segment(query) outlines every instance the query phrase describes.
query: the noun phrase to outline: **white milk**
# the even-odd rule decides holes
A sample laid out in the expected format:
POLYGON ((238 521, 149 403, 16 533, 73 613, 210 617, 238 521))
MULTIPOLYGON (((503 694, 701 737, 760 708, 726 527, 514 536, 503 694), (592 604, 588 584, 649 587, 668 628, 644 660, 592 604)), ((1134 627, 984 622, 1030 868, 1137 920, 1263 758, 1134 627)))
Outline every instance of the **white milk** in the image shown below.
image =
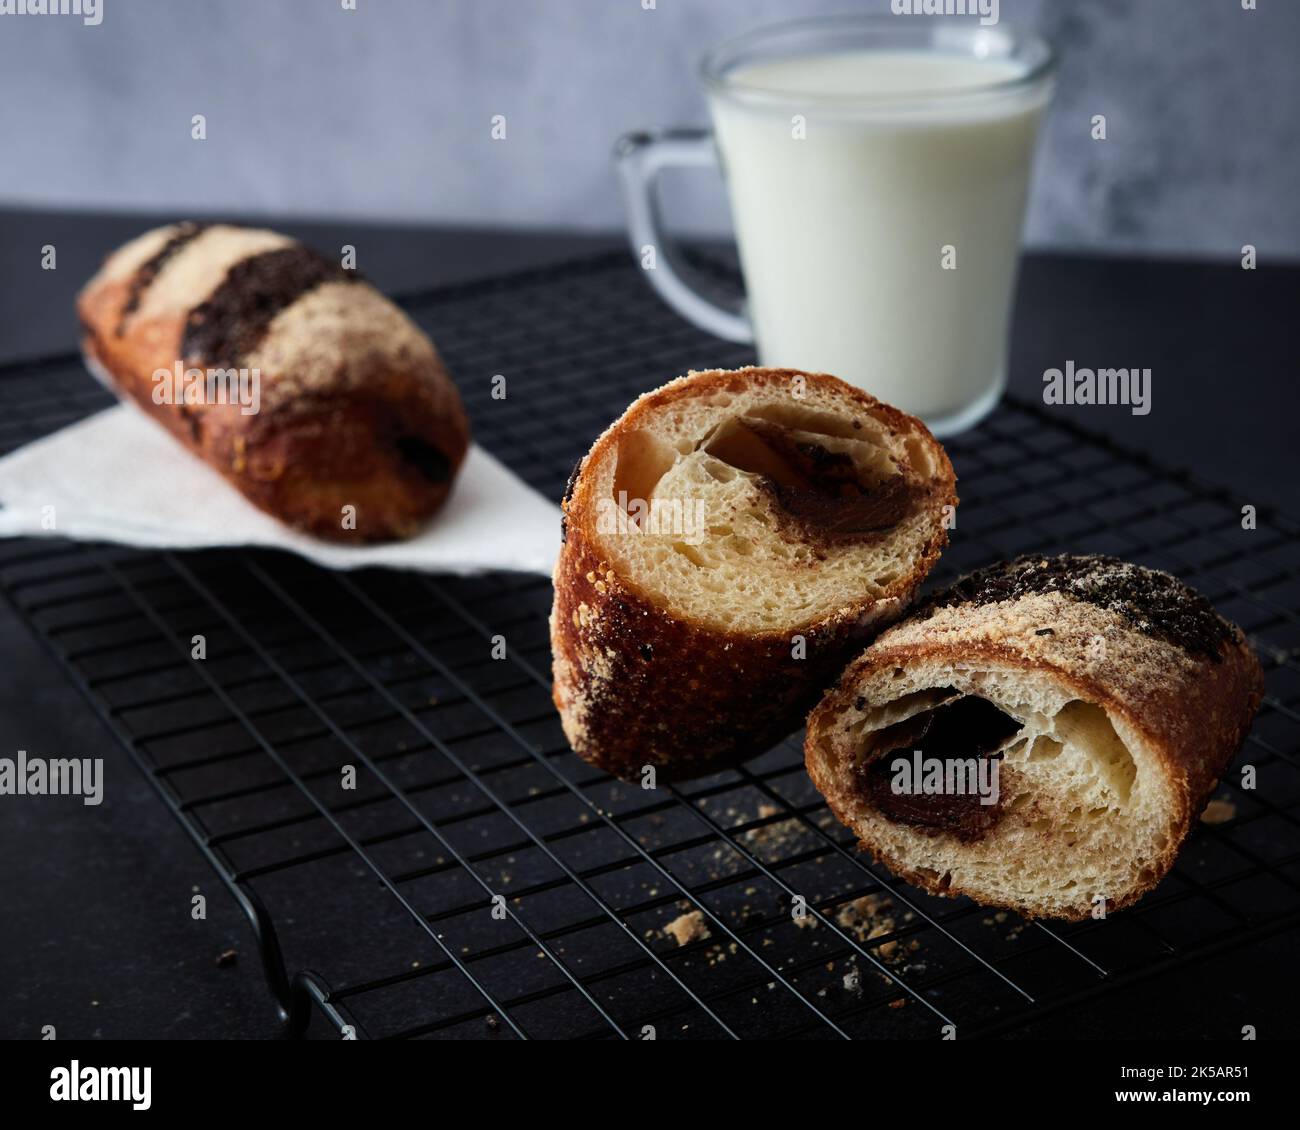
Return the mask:
POLYGON ((1037 122, 1047 95, 1042 88, 993 95, 970 90, 1022 76, 1020 64, 925 51, 860 50, 752 64, 729 73, 726 90, 712 97, 715 132, 727 179, 751 313, 762 363, 830 372, 949 431, 984 413, 1005 382, 1005 346, 1021 222, 1037 122), (777 93, 759 105, 744 95, 747 85, 777 93), (942 268, 943 246, 955 248, 955 269, 942 268), (796 114, 806 121, 806 137, 798 141, 796 114))

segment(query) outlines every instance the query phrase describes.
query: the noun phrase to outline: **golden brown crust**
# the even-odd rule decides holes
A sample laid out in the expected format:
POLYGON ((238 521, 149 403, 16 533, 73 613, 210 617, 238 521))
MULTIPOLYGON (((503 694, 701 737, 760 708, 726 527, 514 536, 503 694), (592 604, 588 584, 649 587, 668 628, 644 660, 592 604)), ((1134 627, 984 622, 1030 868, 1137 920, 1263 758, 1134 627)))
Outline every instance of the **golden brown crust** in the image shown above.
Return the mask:
MULTIPOLYGON (((421 344, 405 353, 374 349, 371 341, 339 322, 321 325, 313 335, 314 354, 299 350, 256 351, 263 400, 259 412, 244 415, 239 404, 208 403, 184 404, 155 403, 154 372, 181 366, 207 368, 209 363, 184 356, 183 344, 191 295, 178 305, 154 290, 170 278, 166 267, 144 293, 145 302, 133 308, 133 282, 141 264, 124 271, 110 267, 93 279, 77 300, 85 353, 111 377, 117 389, 217 471, 255 505, 285 523, 322 538, 350 543, 408 537, 444 503, 469 445, 469 427, 460 398, 435 351, 412 325, 407 331, 421 344), (345 506, 355 507, 355 529, 344 526, 345 506)), ((358 298, 405 322, 404 316, 363 283, 353 283, 358 298)), ((248 367, 245 358, 228 358, 211 367, 248 367)), ((286 337, 274 321, 266 335, 273 344, 286 337)), ((184 265, 184 247, 168 263, 184 265)), ((286 314, 312 294, 308 292, 286 308, 286 314)))
MULTIPOLYGON (((574 752, 610 773, 631 780, 648 764, 664 779, 680 779, 720 770, 763 752, 800 725, 804 715, 846 660, 881 627, 902 613, 947 543, 940 508, 956 504, 955 477, 945 454, 923 424, 855 389, 850 390, 859 409, 925 442, 942 473, 927 504, 935 514, 934 528, 906 574, 899 576, 879 599, 858 601, 797 628, 804 641, 803 658, 795 658, 792 633, 731 631, 697 623, 676 614, 631 577, 623 576, 600 550, 595 534, 593 485, 582 476, 624 432, 638 428, 676 400, 722 389, 740 392, 757 379, 777 380, 796 375, 795 370, 747 370, 692 373, 640 398, 601 436, 574 473, 562 504, 566 534, 554 575, 555 597, 551 620, 555 702, 574 752)), ((838 381, 820 374, 796 374, 813 381, 838 381)))
MULTIPOLYGON (((991 900, 916 858, 904 858, 875 835, 846 765, 847 743, 838 737, 837 723, 853 710, 867 684, 897 670, 908 672, 926 664, 945 670, 1046 673, 1068 696, 1098 705, 1152 750, 1172 797, 1167 844, 1146 862, 1135 885, 1107 899, 1108 910, 1130 905, 1161 881, 1221 776, 1247 736, 1264 691, 1260 663, 1239 630, 1231 627, 1217 661, 1137 630, 1121 614, 1058 593, 1023 596, 983 605, 945 604, 944 596, 881 635, 843 674, 809 718, 805 747, 807 769, 813 782, 839 820, 859 836, 861 846, 898 875, 933 894, 991 900)), ((1018 904, 1004 903, 1026 915, 1081 919, 1091 912, 1086 901, 1065 912, 1027 898, 1018 904)), ((1040 832, 1037 849, 1048 854, 1069 849, 1053 827, 1040 832)))
POLYGON ((805 630, 806 658, 794 659, 790 636, 724 631, 685 622, 631 589, 590 546, 584 532, 571 524, 555 575, 555 599, 551 621, 555 702, 572 746, 580 756, 611 774, 631 780, 648 764, 665 780, 683 779, 726 768, 768 749, 793 729, 851 653, 905 606, 904 600, 820 622, 805 630))

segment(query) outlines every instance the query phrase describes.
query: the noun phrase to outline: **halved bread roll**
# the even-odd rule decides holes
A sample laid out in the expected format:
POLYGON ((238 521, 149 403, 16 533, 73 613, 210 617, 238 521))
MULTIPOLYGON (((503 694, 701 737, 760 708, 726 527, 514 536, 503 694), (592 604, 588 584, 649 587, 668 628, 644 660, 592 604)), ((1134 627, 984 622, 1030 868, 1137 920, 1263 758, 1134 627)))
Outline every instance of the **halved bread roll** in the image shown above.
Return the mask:
POLYGON ((563 501, 565 540, 556 568, 551 626, 555 699, 568 739, 582 758, 628 779, 650 764, 666 779, 698 775, 762 752, 800 725, 804 714, 843 665, 882 624, 900 616, 947 542, 945 518, 956 503, 954 474, 945 452, 921 422, 830 376, 778 369, 693 372, 641 397, 602 435, 575 470, 563 501))
POLYGON ((805 751, 809 774, 839 819, 891 870, 936 895, 960 895, 1035 917, 1079 918, 1130 904, 1162 880, 1215 785, 1247 734, 1263 692, 1262 669, 1239 629, 1219 617, 1207 600, 1168 574, 1100 556, 1025 557, 976 572, 935 597, 877 639, 851 666, 809 719, 805 751))

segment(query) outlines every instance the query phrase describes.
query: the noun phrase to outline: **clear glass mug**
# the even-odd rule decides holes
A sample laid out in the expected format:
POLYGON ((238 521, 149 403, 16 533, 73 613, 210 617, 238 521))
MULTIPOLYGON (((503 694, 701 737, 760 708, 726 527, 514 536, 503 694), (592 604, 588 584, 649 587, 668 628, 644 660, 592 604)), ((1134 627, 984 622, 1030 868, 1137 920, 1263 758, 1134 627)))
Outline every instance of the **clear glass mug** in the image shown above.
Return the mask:
POLYGON ((811 20, 760 30, 721 45, 705 57, 701 68, 714 130, 668 130, 627 134, 615 148, 634 251, 656 249, 647 277, 663 300, 688 320, 728 341, 755 342, 762 364, 829 372, 921 417, 941 436, 969 427, 995 406, 1006 382, 1006 343, 1024 207, 1038 122, 1051 94, 1055 60, 1043 40, 1012 30, 924 17, 847 17, 811 20), (720 164, 728 187, 747 299, 731 308, 706 298, 663 229, 655 182, 662 169, 720 164))

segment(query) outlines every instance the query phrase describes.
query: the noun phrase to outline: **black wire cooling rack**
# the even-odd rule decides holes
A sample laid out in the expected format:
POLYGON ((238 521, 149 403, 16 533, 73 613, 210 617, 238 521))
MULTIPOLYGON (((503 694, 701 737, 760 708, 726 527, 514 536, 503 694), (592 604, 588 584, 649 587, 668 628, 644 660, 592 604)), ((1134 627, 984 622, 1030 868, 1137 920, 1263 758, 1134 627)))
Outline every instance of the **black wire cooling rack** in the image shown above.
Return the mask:
MULTIPOLYGON (((1040 407, 1012 400, 949 447, 960 478, 960 521, 934 581, 1017 552, 1106 551, 1179 573, 1246 629, 1265 661, 1269 693, 1250 740, 1219 789, 1214 821, 1196 828, 1167 881, 1133 908, 1096 923, 1050 925, 922 894, 860 856, 805 777, 798 737, 739 769, 678 787, 644 791, 596 774, 569 752, 549 699, 548 579, 505 573, 464 580, 386 572, 330 573, 272 551, 171 553, 41 540, 0 543, 0 586, 111 729, 249 916, 280 1015, 299 1032, 316 1010, 362 1037, 857 1037, 1009 1034, 1047 1015, 1300 922, 1300 665, 1300 554, 1296 524, 1269 512, 1243 531, 1239 501, 1077 430, 1040 407), (190 660, 192 635, 207 637, 207 660, 190 660), (1240 788, 1242 765, 1255 765, 1258 788, 1240 788), (356 767, 356 791, 341 789, 342 768, 356 767), (496 635, 507 639, 507 658, 491 657, 496 635)), ((568 472, 596 435, 636 394, 688 369, 744 364, 747 354, 686 326, 651 298, 627 257, 617 254, 407 297, 406 308, 435 335, 466 397, 478 439, 545 495, 558 499, 568 472), (506 399, 492 399, 494 376, 506 377, 506 399)), ((0 452, 111 403, 71 355, 0 368, 0 452)), ((1112 999, 1116 1034, 1124 1031, 1124 995, 1112 999)))

